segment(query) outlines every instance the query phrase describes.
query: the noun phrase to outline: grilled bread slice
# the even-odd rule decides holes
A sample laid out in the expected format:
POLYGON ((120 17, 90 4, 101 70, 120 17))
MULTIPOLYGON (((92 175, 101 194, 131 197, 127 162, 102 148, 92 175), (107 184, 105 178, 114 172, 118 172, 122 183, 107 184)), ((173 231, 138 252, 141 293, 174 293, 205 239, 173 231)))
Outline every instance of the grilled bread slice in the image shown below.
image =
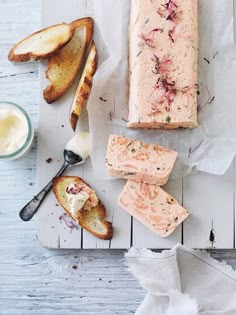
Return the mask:
POLYGON ((53 181, 53 191, 59 203, 70 216, 80 225, 95 236, 101 239, 107 240, 112 238, 113 231, 112 224, 109 222, 104 220, 106 213, 105 208, 101 201, 97 197, 95 193, 91 188, 85 181, 78 177, 74 176, 62 176, 56 177, 53 181), (70 188, 68 192, 68 189, 71 185, 76 185, 80 190, 82 186, 92 191, 94 196, 97 201, 97 205, 93 206, 91 201, 91 197, 86 201, 84 205, 80 210, 76 212, 72 211, 71 205, 69 197, 76 193, 72 190, 71 195, 70 194, 70 188))
POLYGON ((87 47, 88 47, 91 41, 93 33, 93 22, 92 18, 84 18, 73 21, 71 25, 74 30, 74 35, 68 44, 51 56, 48 61, 48 68, 46 71, 46 76, 50 82, 49 86, 43 91, 45 101, 48 103, 52 103, 65 93, 70 86, 71 86, 79 71, 85 55, 87 47))
POLYGON ((69 24, 62 23, 45 28, 41 30, 30 35, 16 44, 10 51, 8 57, 9 61, 20 62, 25 62, 31 60, 37 60, 41 58, 46 58, 62 47, 70 41, 74 34, 75 29, 74 29, 73 25, 69 24))
POLYGON ((93 40, 90 49, 84 69, 80 80, 77 89, 71 106, 70 115, 70 123, 73 130, 75 131, 83 106, 85 106, 88 100, 89 96, 90 95, 93 83, 93 77, 97 69, 98 59, 98 55, 95 43, 93 40))

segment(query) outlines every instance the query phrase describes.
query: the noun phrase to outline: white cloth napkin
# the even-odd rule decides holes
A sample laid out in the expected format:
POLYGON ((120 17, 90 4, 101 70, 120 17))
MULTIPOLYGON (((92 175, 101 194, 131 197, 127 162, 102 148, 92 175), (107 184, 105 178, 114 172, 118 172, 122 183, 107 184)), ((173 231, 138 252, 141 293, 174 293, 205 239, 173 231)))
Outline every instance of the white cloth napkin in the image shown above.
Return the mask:
POLYGON ((205 251, 193 250, 181 245, 176 245, 173 249, 164 251, 161 253, 155 253, 146 249, 130 249, 126 256, 126 260, 130 270, 133 274, 140 282, 142 286, 147 292, 146 297, 136 312, 135 315, 221 315, 236 315, 236 272, 230 267, 211 258, 205 251))

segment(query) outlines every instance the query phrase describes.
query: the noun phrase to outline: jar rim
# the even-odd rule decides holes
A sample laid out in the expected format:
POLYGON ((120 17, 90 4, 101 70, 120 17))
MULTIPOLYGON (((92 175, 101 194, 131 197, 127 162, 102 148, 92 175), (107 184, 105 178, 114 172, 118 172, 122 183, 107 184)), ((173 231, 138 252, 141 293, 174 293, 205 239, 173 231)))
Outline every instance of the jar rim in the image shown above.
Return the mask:
POLYGON ((27 112, 19 105, 15 103, 7 101, 0 101, 0 109, 2 104, 3 106, 4 104, 9 105, 17 109, 23 114, 26 119, 27 124, 28 128, 28 134, 26 139, 23 145, 16 151, 10 154, 5 155, 1 155, 0 153, 0 160, 11 159, 12 159, 17 156, 25 150, 29 145, 32 139, 33 128, 32 125, 31 120, 27 112))

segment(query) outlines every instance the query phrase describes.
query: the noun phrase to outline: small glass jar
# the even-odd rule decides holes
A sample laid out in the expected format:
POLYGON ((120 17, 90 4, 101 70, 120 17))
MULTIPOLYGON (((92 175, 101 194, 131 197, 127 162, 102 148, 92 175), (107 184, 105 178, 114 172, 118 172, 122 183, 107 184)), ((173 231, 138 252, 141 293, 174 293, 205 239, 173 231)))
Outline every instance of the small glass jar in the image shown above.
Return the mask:
POLYGON ((0 103, 0 161, 8 161, 20 158, 28 152, 32 144, 34 136, 34 131, 31 120, 29 116, 23 108, 16 104, 11 102, 4 101, 0 103))

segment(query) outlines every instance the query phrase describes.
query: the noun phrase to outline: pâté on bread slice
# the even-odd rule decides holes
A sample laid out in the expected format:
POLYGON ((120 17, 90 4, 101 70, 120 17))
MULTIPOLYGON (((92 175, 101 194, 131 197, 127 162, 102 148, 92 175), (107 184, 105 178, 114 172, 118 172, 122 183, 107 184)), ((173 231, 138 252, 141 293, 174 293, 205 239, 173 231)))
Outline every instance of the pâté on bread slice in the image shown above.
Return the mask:
POLYGON ((98 60, 98 55, 95 43, 93 40, 90 49, 84 69, 80 80, 77 89, 71 106, 70 115, 70 123, 73 130, 75 131, 77 123, 81 114, 82 109, 86 104, 89 98, 92 89, 93 81, 93 77, 96 72, 97 68, 98 60))
POLYGON ((112 224, 109 222, 104 220, 106 213, 105 207, 88 184, 82 179, 76 176, 59 176, 61 177, 56 177, 53 181, 52 189, 59 203, 70 216, 82 227, 95 236, 101 239, 108 240, 112 238, 113 232, 112 224), (78 193, 82 194, 87 192, 91 193, 89 199, 85 202, 83 206, 80 210, 76 211, 72 208, 73 202, 73 198, 75 198, 78 193))
POLYGON ((54 25, 43 29, 32 34, 22 40, 15 45, 10 51, 8 57, 9 61, 20 62, 25 62, 31 60, 37 60, 42 58, 46 58, 53 54, 56 51, 61 48, 65 45, 70 41, 74 34, 75 28, 70 24, 62 23, 60 24, 54 25))
POLYGON ((81 67, 87 49, 91 41, 93 33, 93 19, 89 17, 83 18, 73 21, 71 25, 74 30, 74 35, 68 44, 51 56, 48 61, 48 68, 46 71, 46 76, 50 82, 50 83, 43 93, 45 99, 48 104, 52 103, 64 94, 74 81, 81 67))

